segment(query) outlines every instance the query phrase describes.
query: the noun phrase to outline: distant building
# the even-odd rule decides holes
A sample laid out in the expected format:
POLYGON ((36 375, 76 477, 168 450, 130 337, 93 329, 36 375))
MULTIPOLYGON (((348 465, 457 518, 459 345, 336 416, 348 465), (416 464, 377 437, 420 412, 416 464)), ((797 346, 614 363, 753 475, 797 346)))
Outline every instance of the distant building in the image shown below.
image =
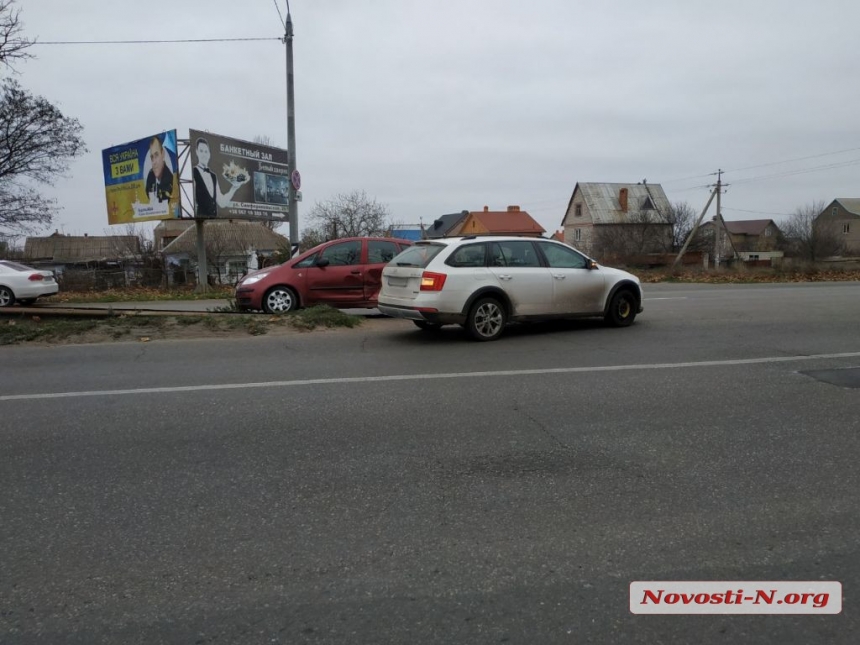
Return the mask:
POLYGON ((194 220, 186 219, 161 220, 154 229, 153 233, 156 252, 160 252, 169 244, 189 228, 193 228, 195 225, 194 220))
MULTIPOLYGON (((779 228, 772 219, 759 219, 755 220, 724 220, 724 226, 721 230, 728 234, 728 239, 722 239, 720 256, 731 256, 735 252, 767 252, 776 251, 779 247, 782 234, 779 228)), ((714 227, 714 220, 702 224, 699 230, 702 236, 709 238, 713 243, 714 227)))
POLYGON ((425 237, 428 239, 435 239, 449 236, 449 232, 460 224, 469 213, 468 211, 462 211, 458 213, 446 214, 433 221, 431 225, 425 228, 425 237))
POLYGON ((832 236, 841 240, 843 251, 846 255, 860 255, 860 198, 836 198, 815 218, 814 226, 825 227, 832 236))
POLYGON ((504 235, 515 235, 541 237, 547 231, 525 211, 521 210, 519 206, 508 206, 505 211, 490 211, 486 205, 482 211, 469 212, 454 226, 447 232, 447 237, 481 234, 504 235))
POLYGON ((619 256, 666 252, 672 250, 673 228, 669 220, 671 206, 660 184, 639 184, 579 182, 575 186, 566 212, 562 220, 565 242, 579 248, 593 257, 619 256))
POLYGON ((416 241, 424 239, 424 227, 419 224, 409 225, 403 224, 405 225, 391 225, 386 233, 386 237, 389 237, 416 241))
POLYGON ((142 250, 139 237, 135 235, 97 236, 76 236, 66 235, 57 232, 47 237, 26 237, 22 261, 31 266, 54 271, 59 275, 67 269, 75 267, 97 268, 114 267, 137 261, 142 254, 142 250))
MULTIPOLYGON (((224 284, 232 284, 248 272, 253 265, 262 266, 280 250, 290 248, 288 239, 258 222, 227 220, 208 220, 205 226, 204 234, 208 272, 211 280, 224 284)), ((161 251, 171 284, 177 281, 177 276, 187 276, 197 270, 197 243, 196 228, 192 225, 166 245, 161 251)))

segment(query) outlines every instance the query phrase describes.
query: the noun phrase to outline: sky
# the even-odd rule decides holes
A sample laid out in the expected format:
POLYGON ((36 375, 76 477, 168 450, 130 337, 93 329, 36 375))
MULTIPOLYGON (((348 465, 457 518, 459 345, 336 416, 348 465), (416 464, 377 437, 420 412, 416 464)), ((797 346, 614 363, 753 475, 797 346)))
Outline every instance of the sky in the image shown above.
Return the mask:
MULTIPOLYGON (((576 182, 661 183, 670 200, 704 208, 717 169, 726 170, 722 212, 726 220, 776 218, 814 201, 860 196, 860 134, 857 38, 860 4, 851 0, 784 1, 612 0, 293 0, 297 167, 302 175, 299 229, 315 203, 358 189, 388 206, 396 223, 429 223, 443 213, 520 205, 550 232, 559 228, 576 182)), ((68 234, 111 234, 107 219, 100 150, 174 128, 185 138, 189 127, 246 140, 265 135, 279 148, 287 145, 285 48, 278 8, 285 13, 285 0, 150 0, 146 2, 95 0, 17 0, 26 35, 42 42, 30 50, 37 58, 17 66, 19 82, 81 121, 89 153, 72 162, 68 176, 44 190, 62 206, 53 226, 68 234), (198 39, 203 38, 273 38, 258 42, 147 44, 51 45, 53 41, 198 39)))

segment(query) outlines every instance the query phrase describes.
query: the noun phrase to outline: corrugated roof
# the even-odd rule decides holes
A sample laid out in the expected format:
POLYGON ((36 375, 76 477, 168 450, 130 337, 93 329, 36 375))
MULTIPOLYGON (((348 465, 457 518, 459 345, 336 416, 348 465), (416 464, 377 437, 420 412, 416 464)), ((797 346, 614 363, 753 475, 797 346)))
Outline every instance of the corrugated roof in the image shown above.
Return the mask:
MULTIPOLYGON (((289 244, 289 240, 258 222, 224 221, 210 220, 205 223, 204 236, 209 244, 218 246, 219 251, 228 255, 242 255, 251 247, 258 251, 273 252, 289 244)), ((163 249, 161 253, 165 255, 178 254, 196 254, 196 228, 192 228, 186 230, 163 249)))
POLYGON ((56 234, 48 237, 28 237, 25 242, 24 259, 32 261, 48 261, 66 264, 121 260, 141 254, 140 241, 137 236, 68 236, 56 234))
MULTIPOLYGON (((577 191, 580 191, 595 224, 615 224, 648 221, 656 223, 666 223, 671 206, 660 184, 639 184, 580 182, 575 186, 570 202, 572 203, 577 191), (621 188, 628 188, 628 212, 622 211, 619 197, 621 188), (655 210, 640 210, 649 198, 655 210)), ((568 213, 566 211, 562 224, 567 218, 568 213)))
POLYGON ((839 203, 844 209, 851 213, 856 215, 860 215, 860 198, 837 198, 835 201, 839 203))
POLYGON ((770 223, 774 221, 770 219, 764 219, 760 220, 739 220, 725 221, 725 228, 732 234, 741 235, 752 235, 757 236, 762 234, 770 223))
POLYGON ((163 220, 158 223, 154 230, 155 234, 179 233, 194 225, 194 220, 186 219, 173 219, 171 220, 163 220))

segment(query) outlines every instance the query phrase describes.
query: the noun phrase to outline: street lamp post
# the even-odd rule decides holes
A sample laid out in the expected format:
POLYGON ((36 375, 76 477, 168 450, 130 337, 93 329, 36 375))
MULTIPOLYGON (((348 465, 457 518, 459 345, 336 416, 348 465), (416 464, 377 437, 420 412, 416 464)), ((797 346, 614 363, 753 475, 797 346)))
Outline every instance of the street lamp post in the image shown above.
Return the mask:
POLYGON ((285 35, 284 40, 286 47, 287 87, 287 114, 288 148, 289 196, 289 228, 290 244, 292 249, 297 248, 299 243, 297 192, 300 186, 300 180, 297 171, 295 125, 295 109, 293 59, 292 43, 293 39, 293 27, 288 1, 287 3, 287 15, 285 25, 285 35))

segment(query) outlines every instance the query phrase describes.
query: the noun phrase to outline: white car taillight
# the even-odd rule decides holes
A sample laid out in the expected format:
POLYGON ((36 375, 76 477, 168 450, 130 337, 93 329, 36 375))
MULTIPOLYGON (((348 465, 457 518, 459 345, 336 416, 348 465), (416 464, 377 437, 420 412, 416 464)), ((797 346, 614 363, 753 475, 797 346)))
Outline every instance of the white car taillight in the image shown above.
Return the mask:
POLYGON ((420 287, 420 291, 441 291, 445 283, 447 276, 446 274, 437 273, 425 271, 422 275, 420 287))

